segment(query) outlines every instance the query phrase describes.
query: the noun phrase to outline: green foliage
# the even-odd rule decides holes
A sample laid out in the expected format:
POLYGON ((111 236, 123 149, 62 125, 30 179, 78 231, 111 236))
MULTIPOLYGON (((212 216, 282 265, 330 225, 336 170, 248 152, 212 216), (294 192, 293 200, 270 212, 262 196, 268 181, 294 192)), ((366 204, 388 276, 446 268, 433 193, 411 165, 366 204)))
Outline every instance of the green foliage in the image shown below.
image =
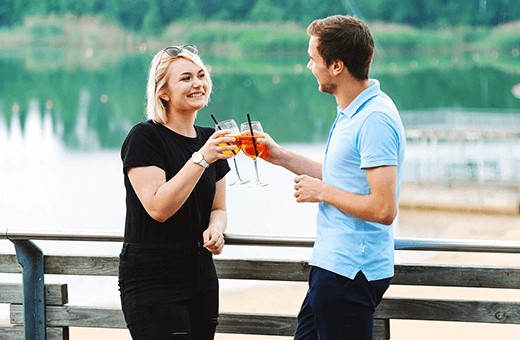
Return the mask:
POLYGON ((49 37, 56 37, 62 34, 62 28, 56 25, 50 25, 38 24, 31 27, 30 32, 33 36, 34 38, 38 40, 42 40, 49 37))
POLYGON ((158 7, 153 7, 151 11, 147 12, 143 20, 143 25, 142 29, 146 34, 151 35, 159 35, 161 32, 161 26, 156 24, 161 21, 161 19, 158 7))
POLYGON ((252 22, 281 22, 284 14, 283 8, 272 6, 269 0, 258 0, 255 6, 252 10, 249 16, 249 20, 252 22))
POLYGON ((497 29, 489 37, 485 42, 493 45, 498 49, 520 49, 520 29, 497 29))
POLYGON ((236 48, 244 53, 252 53, 278 51, 283 50, 306 51, 308 42, 308 37, 304 29, 300 27, 284 25, 271 25, 261 24, 257 25, 237 24, 236 25, 212 23, 208 25, 198 25, 186 33, 185 40, 195 44, 206 45, 214 45, 226 43, 232 43, 236 48))
POLYGON ((423 49, 441 47, 451 47, 455 46, 461 42, 462 39, 452 34, 435 31, 410 29, 411 30, 395 31, 390 30, 374 32, 373 34, 378 47, 385 49, 394 49, 400 52, 414 52, 423 49))
POLYGON ((85 15, 98 14, 115 21, 127 28, 140 33, 154 34, 174 22, 190 20, 201 21, 262 22, 295 22, 305 26, 313 20, 335 14, 352 14, 370 22, 377 21, 399 23, 421 28, 426 27, 455 26, 496 26, 520 19, 520 7, 517 0, 474 1, 462 0, 441 0, 437 2, 428 0, 365 0, 361 1, 347 0, 220 0, 1 0, 0 5, 0 27, 10 27, 21 24, 25 16, 32 15, 66 14, 85 15), (152 22, 158 28, 151 28, 152 22))

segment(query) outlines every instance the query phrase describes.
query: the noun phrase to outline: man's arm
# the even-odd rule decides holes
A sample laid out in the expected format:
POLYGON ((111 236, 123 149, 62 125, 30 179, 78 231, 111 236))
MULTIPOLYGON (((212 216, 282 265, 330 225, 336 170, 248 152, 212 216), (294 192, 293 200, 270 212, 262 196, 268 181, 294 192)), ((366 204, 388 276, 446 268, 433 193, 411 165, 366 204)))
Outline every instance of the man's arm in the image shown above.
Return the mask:
POLYGON ((261 137, 258 138, 258 142, 267 146, 267 149, 260 157, 270 163, 281 166, 297 175, 306 175, 315 178, 322 179, 322 163, 310 159, 287 150, 278 145, 269 135, 264 133, 261 137))
POLYGON ((397 166, 383 166, 381 167, 369 168, 365 169, 371 192, 366 195, 362 195, 351 193, 324 183, 320 180, 306 176, 299 176, 295 178, 295 196, 298 202, 325 202, 335 207, 345 213, 353 217, 366 221, 375 222, 387 225, 392 224, 397 214, 398 209, 397 202, 397 166))

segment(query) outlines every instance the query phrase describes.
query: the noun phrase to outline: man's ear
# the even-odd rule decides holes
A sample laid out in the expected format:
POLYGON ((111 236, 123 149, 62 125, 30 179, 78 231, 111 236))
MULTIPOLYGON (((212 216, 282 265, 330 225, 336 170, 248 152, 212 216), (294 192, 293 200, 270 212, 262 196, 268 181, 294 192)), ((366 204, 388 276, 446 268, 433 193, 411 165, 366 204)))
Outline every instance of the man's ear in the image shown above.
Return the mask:
POLYGON ((329 67, 330 72, 331 70, 332 75, 336 76, 342 73, 345 69, 345 67, 343 61, 339 60, 334 60, 329 67))

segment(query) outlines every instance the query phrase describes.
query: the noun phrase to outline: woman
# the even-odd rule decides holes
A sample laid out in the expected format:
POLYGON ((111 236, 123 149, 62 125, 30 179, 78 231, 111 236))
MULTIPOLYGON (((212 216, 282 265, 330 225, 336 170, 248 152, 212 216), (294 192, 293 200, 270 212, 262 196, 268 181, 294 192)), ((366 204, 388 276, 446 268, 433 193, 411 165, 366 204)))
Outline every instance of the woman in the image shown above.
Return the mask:
POLYGON ((127 208, 124 243, 120 257, 119 280, 123 313, 133 339, 213 339, 218 317, 218 282, 211 254, 221 254, 224 244, 223 233, 227 224, 225 193, 225 176, 229 169, 226 159, 232 157, 221 152, 235 148, 227 144, 235 139, 224 135, 230 131, 218 131, 193 125, 198 111, 208 104, 213 82, 194 45, 169 47, 155 55, 151 64, 147 88, 147 121, 134 126, 123 143, 121 153, 123 164, 127 208))

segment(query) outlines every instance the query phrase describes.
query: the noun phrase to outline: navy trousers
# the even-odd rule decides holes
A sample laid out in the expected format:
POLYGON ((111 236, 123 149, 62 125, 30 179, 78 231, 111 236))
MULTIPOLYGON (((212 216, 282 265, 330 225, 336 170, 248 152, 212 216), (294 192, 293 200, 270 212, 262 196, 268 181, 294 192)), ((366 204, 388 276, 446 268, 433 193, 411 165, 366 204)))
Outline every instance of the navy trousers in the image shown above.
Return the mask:
POLYGON ((390 285, 391 278, 369 282, 360 270, 353 280, 317 267, 312 267, 309 279, 309 288, 298 316, 298 324, 294 339, 301 340, 372 340, 375 307, 380 303, 383 295, 390 285))

